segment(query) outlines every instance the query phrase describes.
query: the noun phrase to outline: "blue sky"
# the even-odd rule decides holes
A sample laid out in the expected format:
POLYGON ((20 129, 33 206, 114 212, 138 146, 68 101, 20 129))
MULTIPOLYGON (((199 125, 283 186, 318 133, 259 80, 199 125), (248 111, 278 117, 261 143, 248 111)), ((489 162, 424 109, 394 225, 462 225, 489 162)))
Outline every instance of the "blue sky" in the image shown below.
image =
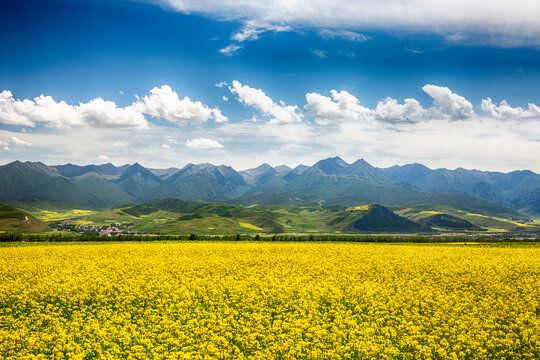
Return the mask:
POLYGON ((519 167, 540 171, 540 112, 535 104, 540 104, 540 28, 533 16, 539 5, 529 1, 515 1, 510 8, 498 1, 478 12, 484 1, 468 1, 446 10, 442 1, 421 13, 404 9, 402 0, 389 0, 389 8, 379 9, 376 1, 352 2, 295 1, 146 1, 24 1, 0 2, 0 93, 0 161, 37 160, 50 164, 111 162, 118 164, 138 161, 150 167, 182 166, 189 162, 227 163, 241 169, 267 161, 273 165, 311 163, 323 157, 339 155, 350 161, 362 157, 377 166, 421 162, 431 167, 463 167, 508 171, 519 167), (41 95, 53 98, 39 102, 34 99, 41 95))

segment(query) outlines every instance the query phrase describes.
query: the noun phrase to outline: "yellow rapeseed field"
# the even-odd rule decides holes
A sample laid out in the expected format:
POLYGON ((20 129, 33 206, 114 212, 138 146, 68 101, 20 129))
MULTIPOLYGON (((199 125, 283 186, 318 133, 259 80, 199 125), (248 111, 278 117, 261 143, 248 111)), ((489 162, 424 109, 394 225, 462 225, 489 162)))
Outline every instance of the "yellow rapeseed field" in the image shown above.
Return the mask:
POLYGON ((100 359, 128 358, 185 359, 540 359, 540 247, 496 247, 461 245, 443 246, 319 243, 208 243, 138 243, 0 247, 0 358, 13 359, 100 359))

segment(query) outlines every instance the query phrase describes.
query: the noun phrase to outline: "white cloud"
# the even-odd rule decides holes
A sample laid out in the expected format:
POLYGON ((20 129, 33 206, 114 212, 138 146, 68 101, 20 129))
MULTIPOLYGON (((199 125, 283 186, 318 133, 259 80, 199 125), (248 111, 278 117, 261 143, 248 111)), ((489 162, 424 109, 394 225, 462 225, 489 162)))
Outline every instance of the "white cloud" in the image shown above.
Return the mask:
POLYGON ((92 126, 99 127, 139 128, 140 129, 144 129, 148 127, 147 122, 143 115, 132 106, 121 108, 117 107, 116 103, 110 101, 106 101, 101 98, 97 98, 85 103, 81 103, 78 107, 79 115, 82 123, 92 126))
POLYGON ((11 143, 15 145, 27 146, 31 146, 30 142, 26 141, 22 139, 20 139, 14 136, 11 136, 10 139, 11 139, 11 143))
POLYGON ((268 0, 264 1, 242 0, 153 0, 184 13, 195 13, 221 20, 244 22, 243 27, 238 34, 232 35, 239 40, 255 40, 266 27, 288 27, 292 30, 304 28, 339 30, 375 30, 421 32, 439 34, 450 41, 468 44, 484 44, 509 47, 514 46, 540 46, 540 23, 536 17, 540 12, 540 2, 533 0, 516 0, 511 2, 504 0, 482 1, 458 0, 451 1, 441 0, 388 0, 384 1, 374 0, 353 1, 347 0, 268 0))
POLYGON ((481 108, 487 115, 498 119, 515 120, 526 120, 535 119, 540 120, 540 107, 532 103, 529 103, 527 109, 524 109, 520 107, 511 107, 506 100, 502 100, 498 106, 492 102, 491 98, 487 98, 482 100, 481 104, 481 108))
POLYGON ((100 161, 107 161, 111 159, 106 155, 100 154, 102 155, 97 156, 97 160, 100 161))
POLYGON ((76 111, 75 107, 69 105, 63 101, 57 103, 52 97, 42 95, 31 100, 27 99, 21 100, 16 100, 10 91, 5 90, 0 93, 0 123, 14 125, 22 125, 34 127, 36 122, 43 122, 55 127, 67 127, 72 124, 80 123, 80 119, 76 111))
POLYGON ((114 101, 107 101, 99 97, 77 105, 71 105, 62 100, 58 102, 49 96, 41 95, 32 100, 28 99, 21 100, 15 99, 10 91, 6 90, 0 93, 0 124, 13 125, 22 125, 34 128, 38 122, 50 128, 67 129, 77 126, 85 126, 103 128, 148 129, 148 124, 144 114, 163 119, 169 122, 182 125, 190 123, 201 123, 213 118, 218 123, 226 122, 228 118, 222 114, 219 108, 210 108, 198 101, 192 101, 188 96, 180 100, 178 94, 167 85, 150 89, 150 94, 138 99, 129 106, 119 108, 114 101))
POLYGON ((291 31, 292 28, 290 26, 282 25, 274 25, 267 23, 261 23, 255 20, 251 20, 246 22, 239 32, 232 35, 231 39, 238 42, 250 41, 255 40, 259 38, 259 34, 270 31, 278 32, 291 31))
POLYGON ((211 139, 200 137, 200 138, 189 140, 186 141, 186 146, 191 148, 200 149, 222 148, 223 148, 223 145, 216 141, 211 139))
POLYGON ((87 103, 81 103, 78 105, 70 105, 63 101, 58 102, 49 96, 41 95, 33 99, 16 100, 13 96, 11 92, 6 90, 0 93, 0 123, 9 124, 17 124, 34 127, 36 123, 44 123, 47 127, 62 128, 69 128, 73 126, 87 125, 101 127, 147 128, 147 123, 143 115, 136 111, 130 106, 123 108, 117 107, 115 103, 98 98, 91 100, 87 103))
POLYGON ((434 111, 424 109, 420 103, 415 99, 405 99, 403 104, 399 104, 398 101, 389 97, 382 101, 379 102, 374 112, 375 119, 384 122, 396 123, 417 122, 429 119, 433 117, 429 113, 434 111))
POLYGON ((305 95, 307 103, 305 106, 313 115, 318 124, 329 124, 337 121, 352 120, 371 120, 372 112, 370 109, 360 105, 359 100, 354 96, 346 91, 337 92, 336 90, 331 90, 331 98, 317 93, 309 93, 305 95))
POLYGON ((243 47, 235 43, 232 43, 226 47, 219 50, 219 52, 227 56, 231 56, 235 53, 240 49, 243 47))
POLYGON ((441 120, 457 121, 469 118, 475 115, 472 104, 463 97, 454 93, 446 87, 431 85, 424 85, 423 90, 433 98, 435 107, 425 108, 416 99, 408 98, 401 104, 395 99, 389 97, 379 102, 374 109, 363 107, 355 96, 343 90, 339 92, 331 89, 331 98, 317 93, 306 93, 307 104, 303 107, 310 111, 318 124, 323 125, 346 121, 361 121, 367 123, 378 122, 393 125, 417 123, 422 121, 441 120))
POLYGON ((254 107, 264 115, 272 117, 271 122, 276 123, 290 123, 302 121, 303 115, 297 106, 287 106, 281 100, 279 104, 274 103, 272 99, 265 94, 262 90, 253 88, 246 85, 242 85, 239 81, 234 80, 229 88, 230 91, 238 96, 238 100, 245 105, 254 107))
POLYGON ((128 145, 128 143, 123 141, 116 141, 112 143, 112 146, 115 147, 124 147, 128 145))
POLYGON ((372 38, 360 33, 345 30, 337 29, 323 29, 319 31, 319 35, 324 38, 327 39, 341 38, 347 40, 357 42, 364 42, 372 38))
POLYGON ((222 96, 222 100, 228 102, 229 100, 230 99, 226 96, 222 96))
POLYGON ((224 81, 222 81, 220 82, 215 84, 216 87, 221 88, 228 85, 228 83, 224 81))
POLYGON ((216 108, 212 109, 198 101, 193 101, 187 96, 180 100, 178 95, 169 85, 163 85, 160 87, 155 87, 150 90, 150 94, 146 95, 133 104, 133 108, 141 112, 157 118, 161 118, 169 122, 184 125, 190 123, 201 123, 213 118, 218 122, 223 122, 228 119, 221 114, 220 110, 216 108))
POLYGON ((228 121, 228 118, 222 114, 220 110, 218 108, 214 108, 213 110, 212 108, 212 115, 216 123, 223 123, 228 121))
POLYGON ((311 52, 312 53, 316 56, 320 58, 326 58, 327 56, 327 52, 319 49, 312 49, 311 52))
POLYGON ((170 149, 171 147, 167 144, 162 144, 162 148, 166 149, 170 149))
POLYGON ((473 105, 463 97, 454 93, 447 87, 443 87, 434 85, 427 84, 422 88, 425 93, 434 99, 434 105, 438 106, 442 110, 451 116, 452 119, 461 119, 468 118, 474 115, 473 105))

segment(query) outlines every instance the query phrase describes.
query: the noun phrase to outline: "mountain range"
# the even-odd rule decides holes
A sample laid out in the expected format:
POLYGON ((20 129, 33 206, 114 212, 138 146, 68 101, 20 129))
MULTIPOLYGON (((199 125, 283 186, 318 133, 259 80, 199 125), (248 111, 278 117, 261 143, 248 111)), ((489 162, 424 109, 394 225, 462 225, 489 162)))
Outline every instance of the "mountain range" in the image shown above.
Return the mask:
POLYGON ((155 169, 147 168, 137 163, 118 166, 111 164, 81 166, 72 164, 49 166, 39 162, 13 162, 0 167, 0 202, 27 209, 62 208, 101 209, 128 203, 142 203, 157 199, 174 198, 202 203, 221 201, 239 205, 339 205, 354 206, 370 203, 378 203, 385 206, 426 210, 449 207, 472 213, 488 214, 509 218, 540 217, 540 175, 528 170, 507 173, 462 169, 431 169, 421 164, 376 168, 362 158, 350 164, 337 156, 319 161, 312 166, 300 165, 294 168, 264 164, 252 169, 237 171, 229 166, 207 164, 189 164, 181 168, 155 169))

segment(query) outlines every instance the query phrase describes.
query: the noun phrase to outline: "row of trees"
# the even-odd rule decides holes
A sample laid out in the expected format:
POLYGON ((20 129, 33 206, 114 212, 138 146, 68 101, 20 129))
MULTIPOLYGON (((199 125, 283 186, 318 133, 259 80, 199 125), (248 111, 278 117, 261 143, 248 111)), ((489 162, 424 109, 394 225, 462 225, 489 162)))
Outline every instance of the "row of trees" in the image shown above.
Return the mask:
POLYGON ((325 242, 359 242, 392 243, 404 242, 415 243, 437 243, 460 242, 491 242, 514 241, 539 241, 540 239, 536 237, 524 238, 510 238, 502 236, 480 237, 449 237, 415 236, 408 237, 404 236, 357 236, 343 235, 339 236, 309 235, 244 235, 227 235, 215 236, 191 234, 189 235, 122 235, 114 236, 82 235, 53 233, 45 234, 5 233, 0 233, 0 242, 127 242, 174 241, 271 241, 294 242, 304 241, 325 242))

